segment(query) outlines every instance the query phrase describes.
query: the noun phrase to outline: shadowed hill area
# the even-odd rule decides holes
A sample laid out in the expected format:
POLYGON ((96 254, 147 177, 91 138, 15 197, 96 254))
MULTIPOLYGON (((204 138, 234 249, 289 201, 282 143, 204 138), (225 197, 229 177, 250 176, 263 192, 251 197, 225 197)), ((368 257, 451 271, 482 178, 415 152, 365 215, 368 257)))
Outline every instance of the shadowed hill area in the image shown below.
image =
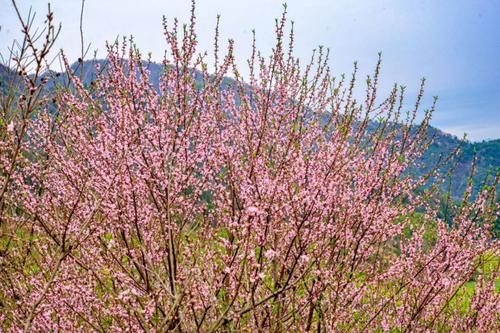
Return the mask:
MULTIPOLYGON (((479 190, 483 182, 500 171, 500 139, 477 142, 462 141, 455 136, 446 133, 434 127, 429 127, 429 135, 434 136, 434 141, 421 159, 419 164, 415 170, 417 174, 422 174, 429 170, 443 157, 447 156, 454 151, 457 146, 461 144, 461 151, 459 157, 441 169, 441 174, 448 174, 451 167, 452 177, 440 187, 444 191, 451 190, 452 197, 459 199, 467 186, 471 173, 473 162, 475 158, 472 181, 474 195, 479 190)), ((81 77, 84 84, 89 86, 96 77, 96 65, 98 64, 105 69, 106 60, 92 60, 73 64, 71 68, 77 76, 81 77)), ((0 64, 0 92, 5 94, 12 90, 14 86, 21 84, 19 77, 14 71, 0 64)), ((149 70, 152 83, 155 88, 159 90, 159 79, 164 67, 162 64, 144 62, 144 66, 149 70)), ((48 92, 59 84, 64 85, 68 80, 67 73, 60 73, 53 72, 44 74, 52 78, 48 83, 48 92)), ((230 78, 225 78, 221 84, 222 88, 233 85, 235 81, 230 78)), ((201 77, 195 72, 201 85, 201 77)))

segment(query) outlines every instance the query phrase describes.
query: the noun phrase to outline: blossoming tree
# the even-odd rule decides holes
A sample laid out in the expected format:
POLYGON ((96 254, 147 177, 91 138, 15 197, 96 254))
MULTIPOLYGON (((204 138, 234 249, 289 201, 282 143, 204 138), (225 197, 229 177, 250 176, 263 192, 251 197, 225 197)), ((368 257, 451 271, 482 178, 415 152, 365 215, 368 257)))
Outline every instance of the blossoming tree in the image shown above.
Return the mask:
MULTIPOLYGON (((429 144, 427 129, 434 106, 417 122, 424 86, 412 107, 404 106, 404 89, 395 85, 388 97, 380 98, 377 93, 380 65, 366 81, 366 99, 355 99, 356 67, 352 78, 333 78, 328 66, 328 52, 320 47, 304 67, 294 55, 294 27, 287 32, 286 10, 276 24, 276 44, 269 59, 262 56, 253 44, 247 81, 240 75, 233 56, 233 42, 221 56, 216 35, 213 72, 208 70, 204 54, 197 54, 194 9, 191 22, 182 29, 164 23, 168 52, 158 90, 152 85, 147 65, 134 45, 109 45, 106 67, 89 88, 73 74, 70 87, 61 89, 39 106, 34 117, 16 118, 2 133, 0 176, 2 213, 1 218, 0 327, 6 331, 96 331, 100 332, 141 331, 215 332, 236 331, 315 331, 319 332, 374 331, 408 332, 423 331, 493 331, 498 328, 498 241, 490 234, 491 226, 498 217, 495 189, 487 188, 473 200, 466 196, 450 224, 439 218, 428 193, 415 191, 427 180, 407 172, 429 144), (11 153, 17 141, 19 153, 11 153)), ((21 100, 19 110, 29 107, 21 100)))

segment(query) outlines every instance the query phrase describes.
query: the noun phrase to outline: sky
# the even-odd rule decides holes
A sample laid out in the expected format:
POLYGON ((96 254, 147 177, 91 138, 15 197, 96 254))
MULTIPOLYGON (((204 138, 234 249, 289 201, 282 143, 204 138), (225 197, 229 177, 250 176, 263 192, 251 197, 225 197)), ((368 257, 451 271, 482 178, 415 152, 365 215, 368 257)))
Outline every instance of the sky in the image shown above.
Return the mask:
MULTIPOLYGON (((432 124, 446 132, 462 137, 465 132, 472 141, 500 138, 500 18, 500 0, 288 0, 288 18, 294 21, 296 37, 295 52, 305 63, 310 57, 312 50, 322 45, 330 49, 330 65, 334 74, 351 73, 353 61, 358 61, 361 77, 372 72, 377 60, 377 52, 382 52, 381 90, 386 91, 396 82, 407 87, 409 103, 415 99, 421 77, 427 78, 425 106, 429 107, 432 96, 440 96, 432 124)), ((175 16, 182 22, 188 22, 191 0, 85 0, 83 23, 85 45, 90 44, 91 57, 96 50, 98 57, 105 57, 105 41, 113 41, 119 36, 133 35, 137 44, 144 54, 151 52, 154 60, 161 60, 166 44, 162 35, 162 15, 171 22, 175 16)), ((269 54, 274 42, 274 19, 282 13, 282 0, 197 0, 196 10, 199 50, 212 52, 216 18, 217 14, 221 14, 220 29, 221 41, 234 38, 237 61, 243 68, 251 51, 252 29, 256 30, 257 46, 264 54, 269 54)), ((52 0, 51 5, 57 22, 62 22, 62 30, 55 49, 63 49, 68 58, 76 61, 81 50, 79 27, 81 0, 52 0)), ((0 52, 5 55, 14 38, 19 38, 20 27, 10 0, 0 0, 0 52)), ((25 14, 31 6, 42 23, 47 7, 47 0, 16 0, 20 9, 25 14)))

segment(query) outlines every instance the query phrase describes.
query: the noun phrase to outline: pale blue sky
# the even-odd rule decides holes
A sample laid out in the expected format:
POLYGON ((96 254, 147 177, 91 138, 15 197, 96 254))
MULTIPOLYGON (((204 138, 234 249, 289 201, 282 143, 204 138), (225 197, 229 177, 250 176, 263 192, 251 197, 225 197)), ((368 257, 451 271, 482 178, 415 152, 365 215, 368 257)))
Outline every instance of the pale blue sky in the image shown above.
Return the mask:
MULTIPOLYGON (((323 0, 288 0, 289 18, 295 21, 297 55, 305 60, 309 58, 312 49, 321 44, 330 48, 332 57, 330 63, 335 74, 350 72, 353 60, 358 60, 361 73, 365 74, 373 69, 379 51, 383 51, 382 88, 386 89, 396 81, 407 86, 410 93, 414 94, 418 86, 419 77, 427 77, 427 96, 439 95, 440 99, 433 125, 461 137, 465 131, 470 139, 500 138, 500 0, 323 0)), ((151 51, 155 60, 162 58, 164 46, 161 28, 161 17, 188 19, 190 0, 86 0, 84 18, 85 41, 91 43, 91 50, 99 50, 99 55, 103 57, 105 40, 113 40, 119 35, 134 35, 137 43, 144 53, 151 51)), ((236 40, 237 61, 243 65, 250 51, 251 29, 256 29, 258 47, 267 54, 273 44, 274 18, 280 16, 282 0, 197 0, 197 28, 201 50, 212 50, 214 29, 217 14, 221 14, 221 37, 225 40, 230 37, 236 40)), ((80 53, 79 30, 79 18, 80 0, 52 0, 52 5, 57 21, 62 21, 63 29, 57 46, 64 49, 70 59, 76 59, 80 53)), ((10 0, 0 0, 0 50, 4 53, 11 41, 18 35, 19 27, 10 0)), ((18 0, 21 10, 26 12, 30 5, 41 15, 46 9, 47 0, 18 0)))

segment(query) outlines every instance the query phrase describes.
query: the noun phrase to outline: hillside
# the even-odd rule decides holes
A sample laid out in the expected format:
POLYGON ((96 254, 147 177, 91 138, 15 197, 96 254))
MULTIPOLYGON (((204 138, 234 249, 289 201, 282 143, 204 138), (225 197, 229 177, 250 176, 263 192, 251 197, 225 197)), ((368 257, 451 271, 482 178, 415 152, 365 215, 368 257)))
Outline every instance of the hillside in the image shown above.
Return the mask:
MULTIPOLYGON (((473 170, 473 188, 475 194, 479 190, 483 182, 498 173, 500 169, 500 139, 491 140, 476 142, 463 141, 452 135, 443 132, 438 129, 431 127, 430 134, 436 136, 434 141, 421 159, 423 164, 422 171, 426 170, 437 162, 440 156, 445 156, 450 153, 459 145, 461 145, 459 157, 440 171, 445 174, 452 167, 451 188, 451 192, 454 197, 460 197, 466 187, 473 170), (472 171, 472 166, 475 159, 474 168, 472 171)), ((450 185, 444 185, 445 188, 450 185)))
MULTIPOLYGON (((499 172, 500 168, 500 139, 477 142, 464 142, 455 136, 446 133, 434 127, 429 127, 429 135, 434 137, 433 143, 422 157, 416 170, 416 174, 421 174, 429 170, 439 161, 441 157, 445 157, 452 153, 457 146, 461 144, 461 152, 458 158, 441 169, 441 174, 447 174, 452 169, 451 183, 447 182, 441 186, 443 191, 451 188, 451 193, 454 198, 460 198, 467 185, 471 172, 474 156, 476 160, 473 176, 473 194, 477 193, 485 179, 499 172)), ((105 60, 84 61, 83 64, 76 63, 71 66, 76 75, 81 77, 85 85, 89 85, 96 76, 95 64, 99 63, 104 68, 106 64, 105 60)), ((4 66, 0 65, 0 90, 3 95, 14 85, 19 84, 20 80, 16 73, 4 66)), ((157 63, 144 63, 150 72, 152 83, 157 89, 160 76, 164 66, 157 63)), ((53 72, 45 74, 53 79, 48 82, 49 91, 59 84, 64 84, 67 80, 67 73, 57 74, 53 72)), ((232 79, 227 78, 222 81, 222 88, 233 83, 232 79)))

